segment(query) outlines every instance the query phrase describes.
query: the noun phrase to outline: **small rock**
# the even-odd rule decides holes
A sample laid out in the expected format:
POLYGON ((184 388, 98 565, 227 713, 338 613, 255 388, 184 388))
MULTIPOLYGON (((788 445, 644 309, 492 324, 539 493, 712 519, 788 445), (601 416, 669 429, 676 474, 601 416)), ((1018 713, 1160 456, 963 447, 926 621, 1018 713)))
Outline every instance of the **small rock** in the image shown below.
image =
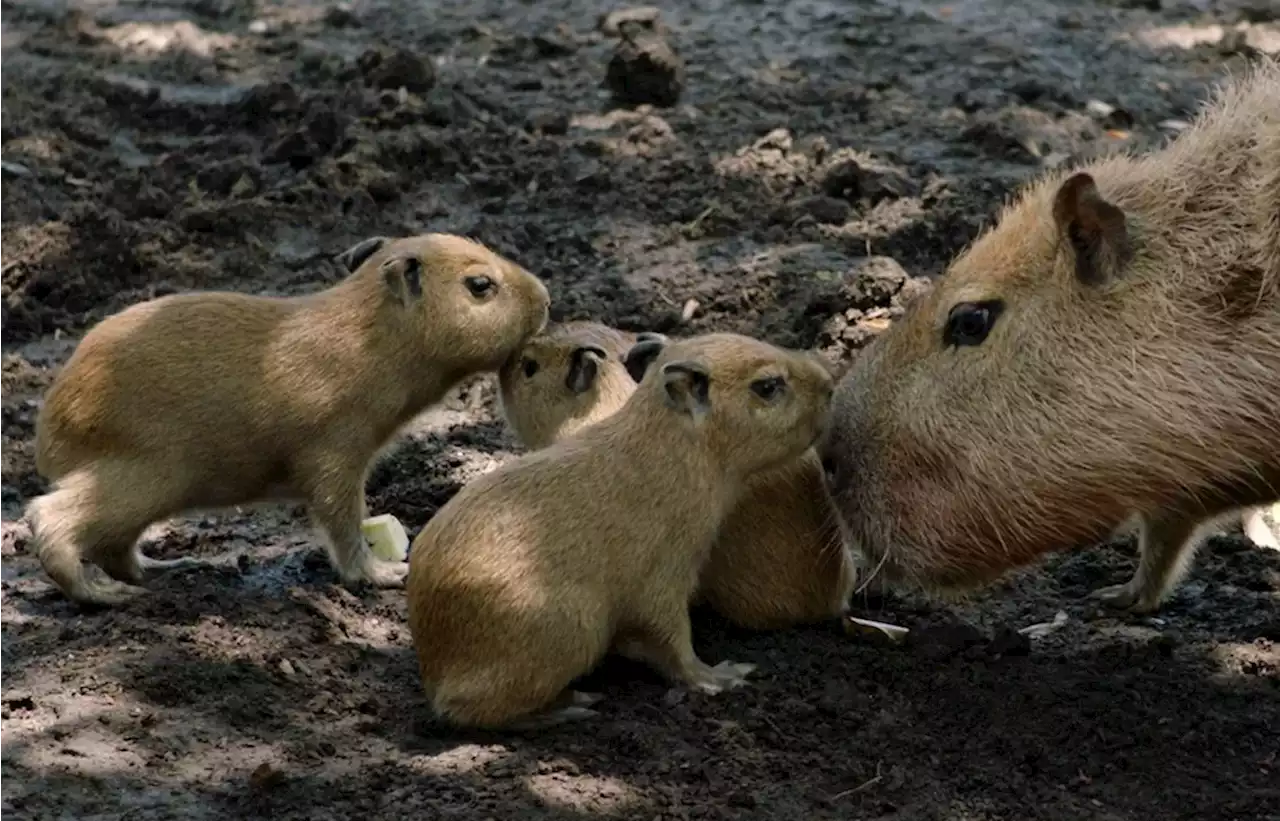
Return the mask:
POLYGON ((288 677, 293 677, 296 671, 288 659, 282 659, 279 663, 278 667, 281 673, 288 677))
POLYGON ((871 256, 861 261, 857 267, 845 275, 841 291, 844 298, 846 308, 851 307, 863 311, 886 305, 894 294, 898 293, 908 279, 907 273, 895 259, 885 256, 871 256))
POLYGON ((562 135, 567 133, 571 124, 571 119, 569 114, 565 112, 547 111, 533 112, 528 118, 526 125, 528 131, 548 135, 562 135))
POLYGON ((403 49, 382 47, 368 49, 357 61, 358 67, 368 83, 378 88, 394 90, 403 87, 412 93, 422 94, 427 92, 435 85, 436 75, 434 64, 429 57, 421 56, 403 49))
POLYGON ((360 25, 360 21, 349 3, 339 3, 326 9, 323 19, 324 23, 335 28, 343 28, 356 27, 360 25))
POLYGON ((656 6, 625 7, 602 15, 599 20, 598 25, 599 30, 608 37, 619 37, 624 24, 636 24, 662 33, 666 30, 661 19, 661 10, 656 6))
POLYGON ((651 31, 625 27, 623 34, 608 64, 604 83, 618 103, 625 105, 651 104, 660 107, 671 107, 677 103, 684 87, 685 79, 685 68, 683 60, 661 36, 651 31))
POLYGON ((250 787, 255 790, 264 790, 272 788, 282 783, 284 776, 283 772, 275 767, 269 762, 263 762, 253 770, 249 777, 250 787))
POLYGON ((821 185, 823 192, 829 196, 841 198, 853 202, 864 201, 872 206, 884 199, 897 199, 918 194, 919 186, 905 172, 867 157, 851 157, 845 156, 836 158, 828 165, 823 175, 821 185))

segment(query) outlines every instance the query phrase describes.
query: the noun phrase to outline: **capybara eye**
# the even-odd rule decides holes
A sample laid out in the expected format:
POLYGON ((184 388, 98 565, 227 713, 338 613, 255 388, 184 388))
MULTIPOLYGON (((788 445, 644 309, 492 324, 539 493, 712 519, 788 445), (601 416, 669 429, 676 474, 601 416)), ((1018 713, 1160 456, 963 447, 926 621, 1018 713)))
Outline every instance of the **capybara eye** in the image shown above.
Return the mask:
POLYGON ((785 379, 781 377, 767 377, 753 381, 750 386, 751 390, 758 396, 767 401, 774 399, 785 389, 785 379))
POLYGON ((464 283, 473 296, 482 297, 491 292, 495 287, 494 281, 488 276, 479 275, 477 276, 469 276, 464 279, 464 283))
POLYGON ((943 335, 943 343, 948 347, 978 346, 985 340, 1003 309, 1003 302, 998 300, 960 303, 951 308, 943 335))
POLYGON ((523 372, 526 378, 532 378, 539 370, 539 363, 532 359, 525 359, 522 364, 523 372))

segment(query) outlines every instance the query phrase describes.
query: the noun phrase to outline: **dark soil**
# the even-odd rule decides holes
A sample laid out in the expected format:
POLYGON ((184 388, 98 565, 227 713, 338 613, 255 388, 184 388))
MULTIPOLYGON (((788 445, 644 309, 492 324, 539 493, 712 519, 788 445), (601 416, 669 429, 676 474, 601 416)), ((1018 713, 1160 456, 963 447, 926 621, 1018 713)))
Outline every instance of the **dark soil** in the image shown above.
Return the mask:
MULTIPOLYGON (((893 319, 902 290, 920 287, 969 241, 1019 181, 1078 155, 1159 144, 1184 121, 1209 83, 1280 41, 1274 3, 1255 0, 856 2, 691 0, 640 22, 685 64, 674 107, 619 109, 604 79, 618 41, 595 30, 609 3, 364 0, 341 6, 295 0, 142 0, 84 3, 82 14, 55 0, 3 0, 3 813, 15 819, 485 819, 590 818, 1275 820, 1280 817, 1280 557, 1230 534, 1214 540, 1159 618, 1122 618, 1088 603, 1086 592, 1132 572, 1132 545, 1093 547, 1016 575, 964 605, 861 601, 868 615, 916 628, 909 646, 880 648, 824 627, 752 636, 698 616, 697 647, 705 659, 757 662, 752 686, 713 698, 671 691, 646 669, 611 661, 596 675, 603 716, 591 724, 526 737, 443 732, 428 719, 411 655, 402 594, 339 588, 296 509, 188 519, 154 528, 146 549, 155 555, 230 553, 226 568, 158 576, 147 599, 113 611, 81 611, 54 592, 28 551, 21 506, 41 489, 30 444, 40 394, 80 333, 100 317, 146 297, 196 287, 296 294, 339 278, 334 255, 367 235, 449 231, 475 236, 547 278, 558 319, 594 318, 632 329, 741 331, 846 357, 893 319), (1060 609, 1071 617, 1063 629, 1027 643, 1011 629, 1052 619, 1060 609)), ((370 505, 417 530, 464 481, 516 452, 493 413, 491 384, 480 379, 425 416, 370 481, 370 505)))

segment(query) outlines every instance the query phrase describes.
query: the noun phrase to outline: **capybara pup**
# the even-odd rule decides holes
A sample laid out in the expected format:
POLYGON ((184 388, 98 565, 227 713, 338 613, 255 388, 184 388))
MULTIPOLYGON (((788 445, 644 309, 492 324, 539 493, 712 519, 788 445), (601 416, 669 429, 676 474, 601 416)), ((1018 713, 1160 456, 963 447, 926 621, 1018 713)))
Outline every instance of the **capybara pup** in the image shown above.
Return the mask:
POLYGON ((971 590, 1045 554, 1096 542, 1133 517, 1140 521, 1140 561, 1130 582, 1096 592, 1107 603, 1137 611, 1155 611, 1183 574, 1205 530, 1227 515, 1280 498, 1280 65, 1269 60, 1218 89, 1187 130, 1161 150, 1141 156, 1116 156, 1041 178, 1004 210, 996 225, 956 259, 938 285, 865 350, 838 384, 831 427, 820 448, 830 490, 848 539, 890 583, 913 584, 941 593, 971 590))
POLYGON ((53 488, 28 506, 37 554, 44 568, 69 598, 85 603, 116 604, 144 592, 142 571, 191 563, 190 558, 159 562, 140 555, 135 542, 150 523, 186 511, 286 499, 302 500, 329 543, 330 559, 344 582, 402 585, 408 564, 376 560, 363 541, 359 525, 365 516, 364 483, 370 463, 402 426, 469 374, 495 370, 548 320, 549 294, 537 277, 477 243, 453 235, 431 234, 407 238, 366 240, 343 254, 350 275, 326 290, 306 296, 281 298, 219 292, 171 295, 136 305, 104 320, 86 334, 48 392, 36 429, 37 468, 53 488), (96 564, 112 578, 88 573, 82 559, 96 564))
POLYGON ((637 334, 616 329, 597 322, 575 321, 554 324, 527 342, 524 348, 499 370, 499 394, 502 413, 510 429, 526 448, 540 449, 570 435, 621 408, 636 386, 623 363, 623 356, 639 341, 664 339, 663 335, 647 332, 637 334))
MULTIPOLYGON (((727 517, 703 573, 697 598, 737 625, 754 629, 773 629, 834 618, 845 609, 856 578, 849 551, 843 545, 823 489, 820 462, 813 450, 766 473, 750 475, 742 498, 727 517)), ((653 333, 630 334, 596 323, 585 322, 554 326, 533 339, 500 373, 503 414, 521 443, 532 450, 544 447, 613 414, 623 406, 646 371, 668 343, 665 336, 653 333)))
POLYGON ((742 336, 717 333, 672 343, 618 412, 545 449, 531 452, 466 485, 426 524, 411 548, 407 586, 409 621, 425 690, 437 714, 454 724, 487 727, 537 727, 590 713, 566 688, 620 642, 672 681, 711 693, 741 684, 751 665, 707 665, 693 652, 688 607, 721 520, 738 494, 746 476, 798 457, 815 441, 825 421, 833 382, 828 372, 809 357, 742 336))

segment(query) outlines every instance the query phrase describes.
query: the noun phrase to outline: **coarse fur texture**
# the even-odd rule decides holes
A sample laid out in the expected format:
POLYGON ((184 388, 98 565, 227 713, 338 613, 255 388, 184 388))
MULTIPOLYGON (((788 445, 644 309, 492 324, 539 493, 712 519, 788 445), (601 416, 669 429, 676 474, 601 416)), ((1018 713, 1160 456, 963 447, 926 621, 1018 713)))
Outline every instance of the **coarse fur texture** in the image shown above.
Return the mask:
MULTIPOLYGON (((853 557, 842 541, 822 485, 821 466, 812 449, 799 458, 770 471, 752 475, 724 523, 702 576, 697 597, 735 624, 752 629, 775 629, 837 617, 845 610, 856 580, 853 557)), ((632 335, 597 323, 584 322, 554 327, 533 340, 500 374, 503 414, 523 446, 539 450, 615 413, 635 390, 636 381, 659 357, 668 340, 657 334, 632 335), (595 345, 593 379, 581 379, 583 353, 595 345), (531 376, 526 375, 527 362, 539 363, 531 376), (634 376, 628 372, 628 361, 637 370, 634 376)))
POLYGON ((487 727, 538 727, 591 714, 584 698, 565 689, 593 667, 618 643, 672 680, 711 693, 742 684, 751 667, 726 662, 712 669, 692 649, 688 606, 720 523, 748 474, 794 459, 816 440, 826 419, 833 381, 812 358, 734 334, 714 334, 676 342, 615 414, 550 447, 523 456, 468 484, 436 513, 413 542, 407 586, 409 623, 425 690, 438 715, 454 724, 487 727), (784 380, 778 391, 765 390, 774 379, 784 380))
POLYGON ((1155 611, 1180 579, 1204 535, 1216 522, 1280 497, 1280 66, 1268 59, 1220 88, 1187 130, 1163 149, 1141 157, 1119 156, 1043 177, 1002 213, 997 225, 957 258, 943 279, 857 360, 838 386, 831 427, 820 448, 830 489, 847 538, 888 581, 951 595, 970 590, 1042 555, 1100 541, 1126 519, 1139 523, 1140 564, 1130 582, 1095 594, 1113 606, 1155 611))
POLYGON ((377 561, 361 538, 365 480, 371 461, 403 425, 468 375, 495 369, 547 322, 549 297, 546 287, 529 272, 472 241, 457 236, 436 234, 397 239, 371 238, 342 255, 350 274, 331 288, 304 297, 278 298, 218 292, 171 295, 136 305, 102 321, 85 336, 49 390, 36 424, 37 469, 54 487, 27 507, 37 553, 45 570, 69 598, 83 603, 116 604, 142 593, 143 570, 193 565, 189 558, 158 562, 140 555, 136 539, 153 522, 185 511, 280 500, 302 500, 328 541, 331 561, 344 581, 402 585, 408 563, 377 561), (110 578, 89 572, 84 560, 99 566, 110 578))

